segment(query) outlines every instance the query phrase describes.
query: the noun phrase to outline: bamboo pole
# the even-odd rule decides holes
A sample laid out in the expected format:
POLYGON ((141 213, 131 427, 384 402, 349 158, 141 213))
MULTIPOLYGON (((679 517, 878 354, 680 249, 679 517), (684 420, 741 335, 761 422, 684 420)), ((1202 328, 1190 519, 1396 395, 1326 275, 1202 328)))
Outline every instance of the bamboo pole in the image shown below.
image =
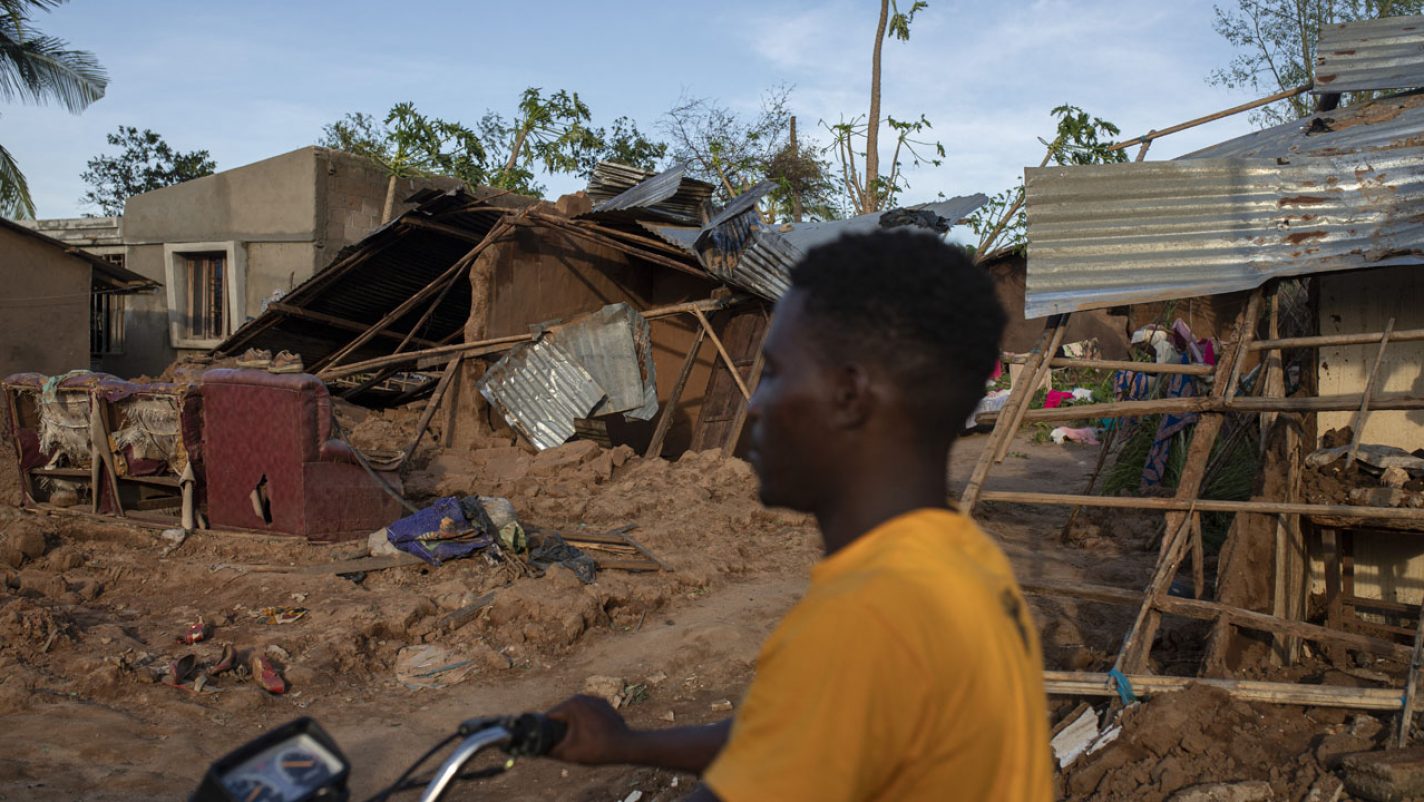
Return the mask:
MULTIPOLYGON (((1387 658, 1404 659, 1411 654, 1410 648, 1385 639, 1282 618, 1211 601, 1163 595, 1153 603, 1161 613, 1203 621, 1222 621, 1230 625, 1271 633, 1285 634, 1322 643, 1336 643, 1348 648, 1387 658)), ((1114 587, 1049 580, 1029 580, 1020 584, 1026 594, 1048 597, 1067 596, 1093 602, 1125 606, 1141 605, 1145 595, 1133 591, 1114 587)))
MULTIPOLYGON (((1340 346, 1376 344, 1383 340, 1383 332, 1367 333, 1305 336, 1254 341, 1251 346, 1252 351, 1289 348, 1317 348, 1323 346, 1340 346)), ((1395 343, 1424 341, 1424 329, 1411 329, 1391 332, 1390 341, 1395 343)))
POLYGON ((1352 439, 1346 462, 1347 467, 1353 464, 1361 442, 1364 428, 1367 422, 1370 409, 1370 404, 1377 378, 1395 323, 1395 318, 1391 317, 1388 321, 1363 389, 1360 405, 1352 420, 1352 439))
POLYGON ((1268 96, 1201 117, 1157 131, 1151 131, 1147 134, 1110 146, 1109 151, 1122 150, 1132 146, 1142 144, 1187 129, 1286 99, 1302 94, 1313 88, 1312 83, 1278 92, 1268 96))
MULTIPOLYGON (((1203 685, 1223 689, 1234 698, 1242 701, 1367 710, 1400 710, 1400 690, 1395 688, 1358 688, 1228 679, 1186 678, 1149 675, 1132 675, 1127 678, 1134 692, 1146 696, 1183 690, 1193 685, 1203 685)), ((1060 671, 1044 671, 1045 689, 1051 695, 1118 697, 1114 680, 1106 674, 1060 671)))
POLYGON ((718 336, 711 326, 703 311, 699 308, 693 308, 693 313, 711 340, 718 352, 746 402, 752 396, 735 363, 718 336))
POLYGON ((446 393, 464 358, 462 354, 449 363, 436 386, 418 422, 414 436, 410 444, 405 450, 402 457, 402 463, 409 460, 417 448, 446 393))
MULTIPOLYGON (((329 325, 333 327, 358 333, 364 333, 369 329, 369 325, 326 314, 280 302, 273 302, 268 305, 268 309, 285 316, 311 320, 329 325)), ((387 329, 382 329, 376 332, 375 336, 384 338, 405 340, 410 338, 410 334, 403 334, 387 329)), ((435 342, 415 337, 414 341, 426 346, 433 346, 435 342)))
MULTIPOLYGON (((727 440, 723 446, 723 456, 733 456, 746 422, 750 404, 750 399, 746 399, 739 407, 733 419, 727 440)), ((764 368, 765 355, 759 346, 749 376, 749 388, 754 395, 764 368)))
MULTIPOLYGON (((410 351, 329 368, 320 376, 325 379, 333 379, 395 365, 413 363, 448 357, 462 353, 468 356, 477 356, 506 350, 516 344, 536 340, 539 334, 519 334, 465 343, 457 343, 416 351, 410 351)), ((714 312, 749 300, 747 296, 733 296, 729 298, 715 298, 669 305, 645 311, 640 313, 645 319, 652 320, 678 314, 691 313, 695 308, 714 312)))
POLYGON ((684 262, 642 249, 599 232, 575 225, 571 222, 548 216, 542 216, 536 221, 523 220, 515 221, 516 225, 530 226, 542 224, 613 249, 646 261, 705 279, 709 278, 709 274, 684 262))
POLYGON ((1421 667, 1424 667, 1424 606, 1422 604, 1412 647, 1410 665, 1404 692, 1404 698, 1396 738, 1396 748, 1403 748, 1407 745, 1411 726, 1417 703, 1417 686, 1421 667))
MULTIPOLYGON (((999 441, 1006 437, 1012 438, 1013 432, 1008 425, 1012 414, 995 415, 995 426, 977 460, 967 485, 960 498, 960 505, 966 515, 971 514, 993 463, 993 459, 998 450, 999 441)), ((1045 327, 1024 371, 1019 382, 1013 383, 1003 411, 1010 414, 1018 405, 1026 403, 1033 393, 1029 383, 1033 375, 1037 373, 1038 361, 1044 358, 1044 352, 1053 336, 1057 318, 1053 318, 1045 327)), ((975 420, 983 421, 986 417, 980 416, 975 420)))
POLYGON ((1022 425, 1029 406, 1037 389, 1051 373, 1050 361, 1061 345, 1068 328, 1069 314, 1065 313, 1057 316, 1052 335, 1047 348, 1035 368, 1019 404, 1015 409, 1006 434, 999 442, 994 457, 994 463, 1002 463, 1006 457, 1014 436, 1022 425))
POLYGON ((680 401, 706 335, 706 329, 699 325, 698 332, 685 358, 679 374, 668 399, 658 419, 653 436, 645 453, 645 458, 653 458, 659 456, 675 410, 680 401))
MULTIPOLYGON (((1304 515, 1308 516, 1352 518, 1362 520, 1424 522, 1424 510, 1409 508, 1397 508, 1276 502, 1270 501, 1237 501, 1201 499, 1195 501, 1198 512, 1217 512, 1304 515)), ((984 491, 979 495, 982 501, 1053 506, 1066 506, 1077 505, 1121 509, 1166 510, 1186 511, 1191 509, 1192 501, 1176 498, 1097 496, 1018 491, 984 491)))
MULTIPOLYGON (((1209 376, 1214 372, 1214 366, 1198 364, 1165 363, 1118 360, 1092 360, 1063 357, 1055 357, 1050 360, 1050 368, 1071 368, 1101 370, 1123 370, 1153 374, 1181 374, 1201 376, 1209 376)), ((1030 359, 1029 355, 1014 355, 1004 360, 1012 364, 1024 364, 1030 359)))
POLYGON ((1190 539, 1187 530, 1195 508, 1195 502, 1174 528, 1168 529, 1153 577, 1144 594, 1136 617, 1125 637, 1114 664, 1114 670, 1126 673, 1137 673, 1147 667, 1153 639, 1160 621, 1160 615, 1156 608, 1158 601, 1165 593, 1178 570, 1190 539))
MULTIPOLYGON (((1211 397, 1168 398, 1142 401, 1127 401, 1030 410, 1023 415, 1023 422, 1048 421, 1066 421, 1099 418, 1137 417, 1166 413, 1178 414, 1197 412, 1297 412, 1354 411, 1360 407, 1360 394, 1280 398, 1260 397, 1238 397, 1228 401, 1211 397)), ((1378 394, 1370 399, 1373 410, 1424 410, 1424 397, 1410 392, 1378 394)), ((975 419, 981 424, 994 423, 1006 413, 983 413, 975 419)))
POLYGON ((386 329, 421 303, 436 294, 443 286, 443 282, 451 280, 469 267, 479 255, 511 227, 511 218, 503 218, 493 226, 481 241, 449 268, 384 316, 367 331, 337 351, 319 361, 316 367, 318 377, 325 378, 331 374, 331 369, 374 337, 378 331, 386 329))

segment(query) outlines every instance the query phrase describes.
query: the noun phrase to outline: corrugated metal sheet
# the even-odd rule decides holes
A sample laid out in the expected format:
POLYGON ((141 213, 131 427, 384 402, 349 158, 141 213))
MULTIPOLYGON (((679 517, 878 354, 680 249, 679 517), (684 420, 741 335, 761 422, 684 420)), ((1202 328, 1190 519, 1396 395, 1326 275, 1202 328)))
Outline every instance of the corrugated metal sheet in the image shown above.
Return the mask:
POLYGON ((546 337, 534 343, 518 345, 486 372, 479 384, 480 392, 504 417, 509 424, 539 450, 556 447, 575 435, 574 419, 585 418, 607 395, 589 373, 563 348, 546 337))
MULTIPOLYGON (((845 220, 791 224, 775 229, 794 245, 804 251, 833 240, 847 233, 865 233, 880 229, 882 212, 853 217, 845 220)), ((966 196, 959 196, 942 201, 905 207, 913 211, 925 210, 934 213, 953 226, 988 201, 988 197, 982 193, 966 196)))
POLYGON ((1351 154, 1369 154, 1377 151, 1424 145, 1424 94, 1410 94, 1379 99, 1367 104, 1312 114, 1305 118, 1238 137, 1182 156, 1182 160, 1203 158, 1244 157, 1270 158, 1296 156, 1336 157, 1351 154))
POLYGON ((1030 169, 1026 171, 1029 248, 1025 313, 1030 319, 1052 313, 1251 289, 1274 277, 1421 261, 1424 245, 1424 148, 1399 148, 1373 153, 1367 161, 1352 156, 1290 160, 1196 159, 1183 161, 1030 169))
MULTIPOLYGON (((790 288, 790 268, 811 248, 830 242, 847 233, 864 233, 882 229, 881 220, 888 212, 863 215, 845 220, 764 226, 752 203, 744 203, 739 214, 729 216, 723 213, 714 218, 720 223, 705 227, 697 241, 698 252, 706 269, 718 278, 769 300, 777 300, 790 288)), ((951 226, 986 202, 987 196, 980 194, 907 208, 932 212, 951 226)))
POLYGON ((605 400, 590 412, 590 417, 622 412, 634 420, 647 420, 657 413, 656 377, 650 345, 651 338, 648 320, 625 303, 617 303, 553 327, 545 337, 563 349, 571 358, 585 369, 606 394, 605 400))
POLYGON ((685 165, 679 165, 638 183, 616 196, 597 204, 589 215, 595 218, 617 212, 637 211, 641 215, 650 215, 660 217, 670 222, 701 225, 703 209, 710 199, 714 188, 710 184, 688 177, 685 165))
POLYGON ((1412 88, 1424 87, 1424 16, 1402 16, 1327 25, 1321 29, 1318 42, 1313 91, 1317 94, 1351 91, 1412 88))
POLYGON ((654 177, 655 173, 615 162, 601 162, 594 166, 586 192, 596 205, 616 197, 640 183, 654 177))
POLYGON ((645 221, 640 221, 639 225, 646 230, 665 242, 680 248, 693 255, 697 254, 695 244, 701 231, 699 228, 659 224, 645 221))

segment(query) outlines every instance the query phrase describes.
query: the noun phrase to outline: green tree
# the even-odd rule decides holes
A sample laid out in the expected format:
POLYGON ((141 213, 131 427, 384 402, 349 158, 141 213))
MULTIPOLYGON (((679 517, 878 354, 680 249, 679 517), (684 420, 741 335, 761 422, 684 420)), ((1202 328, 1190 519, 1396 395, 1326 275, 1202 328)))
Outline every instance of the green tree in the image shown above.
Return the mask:
POLYGON ((924 114, 915 119, 898 119, 886 115, 882 120, 896 135, 888 173, 882 171, 880 153, 882 46, 887 37, 907 42, 910 37, 910 27, 916 15, 929 5, 923 0, 914 0, 908 10, 901 12, 897 0, 882 0, 872 53, 871 81, 868 114, 845 118, 834 124, 823 122, 833 141, 826 149, 832 153, 838 168, 841 189, 854 210, 862 215, 893 206, 908 183, 902 174, 906 159, 914 166, 941 164, 946 151, 940 143, 918 138, 933 127, 924 114))
POLYGON ((381 165, 389 178, 382 219, 389 222, 393 214, 397 185, 401 179, 440 175, 456 178, 474 186, 484 183, 486 152, 483 144, 474 132, 460 124, 426 116, 417 111, 411 102, 395 104, 381 123, 365 113, 352 113, 325 127, 318 145, 366 157, 381 165))
POLYGON ((830 167, 817 144, 798 135, 790 109, 790 88, 780 85, 763 94, 761 111, 755 116, 744 116, 711 98, 683 98, 660 119, 660 129, 669 137, 671 160, 687 164, 692 175, 716 185, 718 201, 725 203, 763 180, 771 180, 777 185, 762 206, 766 219, 793 220, 805 215, 822 220, 844 216, 840 201, 830 177, 830 167))
POLYGON ((364 156, 382 165, 389 177, 384 217, 389 220, 393 212, 397 182, 404 178, 439 175, 455 178, 470 186, 492 186, 539 197, 545 189, 535 181, 535 172, 588 174, 599 160, 610 159, 650 168, 665 154, 666 146, 646 138, 629 118, 619 117, 610 130, 589 127, 590 112, 576 94, 561 90, 545 97, 537 87, 523 92, 516 116, 511 119, 489 110, 474 127, 423 115, 410 102, 395 105, 381 123, 365 113, 353 113, 325 127, 319 145, 364 156))
POLYGON ((186 153, 174 150, 154 131, 147 129, 142 131, 130 126, 120 126, 117 131, 106 136, 109 145, 121 149, 118 153, 98 155, 88 161, 81 178, 91 187, 81 199, 82 203, 98 207, 101 215, 122 215, 126 200, 131 196, 212 174, 216 166, 207 150, 196 150, 186 153))
MULTIPOLYGON (((37 10, 48 11, 62 4, 65 0, 0 0, 0 100, 11 102, 15 100, 40 105, 55 101, 72 113, 78 113, 103 96, 107 83, 107 75, 92 53, 70 49, 66 41, 40 33, 31 26, 31 13, 37 10)), ((25 177, 9 151, 0 145, 0 214, 11 217, 34 217, 35 209, 25 177)))
MULTIPOLYGON (((1126 151, 1114 148, 1114 140, 1120 133, 1118 126, 1101 118, 1092 116, 1075 106, 1063 104, 1050 111, 1057 120, 1054 140, 1043 143, 1049 148, 1044 162, 1065 166, 1126 162, 1126 151)), ((986 204, 969 216, 966 223, 978 238, 974 251, 983 258, 996 251, 1019 249, 1026 244, 1026 218, 1024 212, 1024 185, 1021 177, 1016 185, 993 196, 986 204)))
MULTIPOLYGON (((1323 27, 1335 23, 1391 16, 1418 14, 1424 7, 1424 0, 1238 0, 1235 8, 1214 7, 1216 32, 1237 48, 1237 52, 1226 67, 1213 71, 1207 79, 1211 84, 1233 88, 1250 88, 1266 95, 1313 83, 1318 34, 1323 27)), ((1312 112, 1312 97, 1297 95, 1251 112, 1252 121, 1263 128, 1305 117, 1312 112)), ((1373 93, 1352 93, 1343 99, 1346 104, 1366 99, 1373 93)))

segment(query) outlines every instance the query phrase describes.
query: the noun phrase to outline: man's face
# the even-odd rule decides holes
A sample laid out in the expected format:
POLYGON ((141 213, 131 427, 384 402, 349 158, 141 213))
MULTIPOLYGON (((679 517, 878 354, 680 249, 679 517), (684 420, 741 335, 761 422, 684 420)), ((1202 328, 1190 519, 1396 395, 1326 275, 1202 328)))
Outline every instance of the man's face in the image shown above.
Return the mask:
POLYGON ((764 370, 748 407, 751 448, 747 456, 759 478, 762 504, 812 512, 825 484, 823 478, 834 466, 832 456, 838 435, 828 421, 832 394, 830 371, 815 346, 813 329, 808 323, 802 291, 792 290, 779 301, 763 344, 764 370))

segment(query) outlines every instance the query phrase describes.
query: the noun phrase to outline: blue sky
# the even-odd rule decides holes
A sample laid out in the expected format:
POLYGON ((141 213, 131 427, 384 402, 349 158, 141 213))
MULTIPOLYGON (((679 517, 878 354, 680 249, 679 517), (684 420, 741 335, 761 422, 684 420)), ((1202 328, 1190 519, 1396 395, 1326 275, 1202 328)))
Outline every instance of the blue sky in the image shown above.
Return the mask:
MULTIPOLYGON (((874 0, 680 2, 502 2, 435 0, 404 4, 366 0, 249 0, 243 3, 187 0, 72 0, 68 5, 36 17, 37 28, 97 54, 112 79, 106 97, 77 117, 54 107, 0 106, 0 138, 27 174, 41 218, 83 214, 81 173, 87 160, 107 148, 103 137, 121 124, 156 130, 178 149, 207 148, 224 170, 314 143, 323 125, 352 110, 380 114, 397 101, 412 100, 422 112, 473 124, 488 108, 509 113, 527 86, 577 91, 601 125, 626 114, 648 131, 681 96, 709 96, 752 113, 766 88, 788 83, 802 130, 866 111, 870 56, 878 5, 874 0)), ((1120 125, 1127 137, 1250 100, 1256 93, 1209 86, 1205 76, 1231 58, 1230 47, 1212 31, 1212 2, 1113 0, 931 0, 906 42, 885 43, 883 113, 903 117, 926 114, 949 154, 942 167, 911 171, 907 202, 1007 188, 1028 164, 1037 165, 1052 124, 1048 109, 1067 101, 1120 125)), ((1152 147, 1152 158, 1167 158, 1246 132, 1251 127, 1243 115, 1164 139, 1152 147)), ((576 177, 546 177, 551 196, 581 187, 576 177)))

